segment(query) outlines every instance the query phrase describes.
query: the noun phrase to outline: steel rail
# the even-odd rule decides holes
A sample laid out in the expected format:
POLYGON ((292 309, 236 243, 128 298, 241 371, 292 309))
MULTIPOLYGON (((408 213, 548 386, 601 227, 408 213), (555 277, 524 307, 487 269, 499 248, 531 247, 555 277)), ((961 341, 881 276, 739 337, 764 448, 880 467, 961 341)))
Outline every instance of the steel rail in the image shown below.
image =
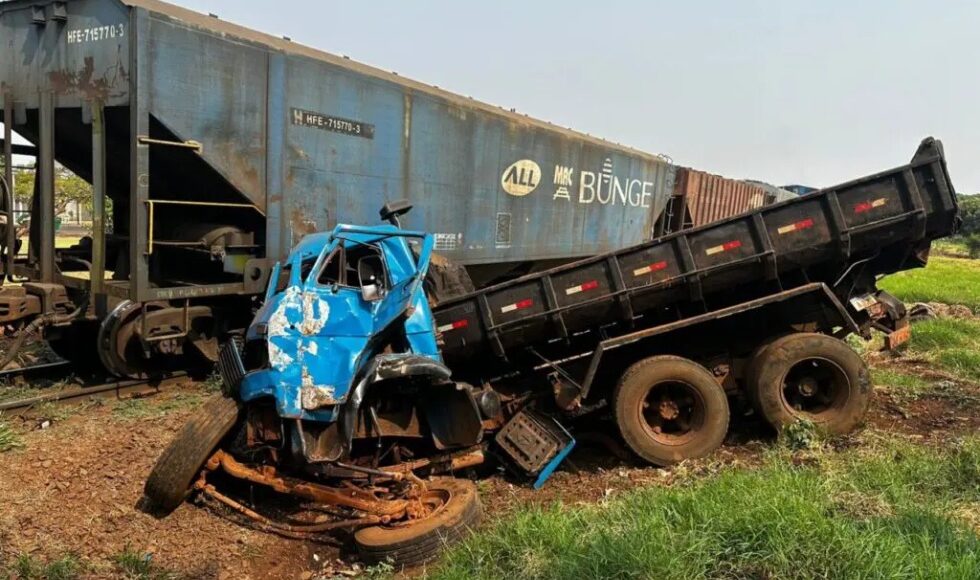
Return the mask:
POLYGON ((165 387, 177 380, 187 378, 188 374, 184 372, 179 372, 160 377, 145 379, 130 379, 104 383, 99 385, 85 386, 49 393, 33 397, 0 403, 0 413, 8 413, 19 414, 30 410, 38 405, 46 403, 59 404, 66 404, 92 398, 113 398, 122 399, 126 395, 132 396, 136 395, 151 394, 162 392, 165 387))
POLYGON ((0 380, 19 377, 23 377, 43 375, 55 370, 64 370, 68 371, 71 363, 67 361, 57 361, 55 362, 45 363, 23 367, 4 369, 0 371, 0 380))

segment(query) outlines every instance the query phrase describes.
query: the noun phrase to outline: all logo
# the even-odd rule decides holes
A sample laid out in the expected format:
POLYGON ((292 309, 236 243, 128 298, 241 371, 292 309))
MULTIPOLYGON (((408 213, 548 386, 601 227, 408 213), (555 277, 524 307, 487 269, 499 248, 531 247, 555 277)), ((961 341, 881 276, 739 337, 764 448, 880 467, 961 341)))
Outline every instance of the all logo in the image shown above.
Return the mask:
MULTIPOLYGON (((655 191, 655 183, 616 173, 614 169, 614 160, 610 157, 606 157, 597 172, 559 164, 554 164, 552 200, 556 202, 562 201, 587 205, 602 205, 649 208, 655 191)), ((542 171, 538 163, 529 159, 523 159, 513 163, 504 170, 501 176, 501 188, 509 195, 520 197, 527 196, 537 189, 541 181, 542 171)))
POLYGON ((505 192, 511 195, 520 197, 525 196, 533 192, 537 187, 540 182, 541 172, 539 165, 533 161, 528 159, 524 159, 516 162, 509 166, 503 173, 501 179, 501 185, 505 192))

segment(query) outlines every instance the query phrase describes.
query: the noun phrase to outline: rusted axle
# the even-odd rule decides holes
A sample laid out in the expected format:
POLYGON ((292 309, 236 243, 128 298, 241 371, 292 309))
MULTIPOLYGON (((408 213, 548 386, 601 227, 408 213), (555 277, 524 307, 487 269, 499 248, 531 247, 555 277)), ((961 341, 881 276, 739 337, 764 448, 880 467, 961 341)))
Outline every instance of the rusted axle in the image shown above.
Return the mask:
POLYGON ((233 477, 270 488, 277 492, 298 497, 315 502, 345 507, 379 517, 382 523, 407 517, 417 517, 426 511, 419 498, 424 488, 410 491, 407 499, 380 499, 371 492, 353 487, 340 489, 315 483, 296 480, 278 475, 274 467, 268 466, 253 468, 236 461, 231 455, 219 450, 208 461, 205 467, 209 471, 222 470, 233 477))
POLYGON ((485 460, 485 455, 483 449, 476 449, 430 458, 425 458, 417 460, 379 468, 382 471, 391 474, 403 474, 410 473, 416 470, 435 465, 441 471, 454 471, 471 467, 482 464, 485 460))
POLYGON ((359 527, 383 522, 380 516, 368 516, 363 518, 338 520, 324 523, 314 523, 302 525, 281 523, 268 518, 243 505, 218 491, 202 477, 194 487, 205 495, 234 510, 257 523, 262 530, 279 534, 286 537, 300 539, 310 539, 326 532, 342 528, 359 527))

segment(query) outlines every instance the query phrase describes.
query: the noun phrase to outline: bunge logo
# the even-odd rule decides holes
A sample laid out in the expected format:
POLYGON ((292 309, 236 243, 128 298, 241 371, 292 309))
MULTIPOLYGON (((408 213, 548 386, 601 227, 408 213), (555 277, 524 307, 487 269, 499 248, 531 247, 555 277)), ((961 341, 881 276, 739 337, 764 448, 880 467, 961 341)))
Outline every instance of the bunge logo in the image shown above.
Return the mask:
POLYGON ((540 181, 541 171, 539 165, 533 161, 528 159, 524 159, 511 164, 504 172, 501 179, 501 185, 505 192, 514 196, 524 196, 533 192, 536 188, 540 181))
MULTIPOLYGON (((561 164, 553 164, 553 186, 552 200, 589 205, 602 205, 647 208, 651 207, 657 183, 615 172, 614 161, 612 157, 605 157, 600 166, 594 166, 597 172, 561 164)), ((501 177, 501 186, 506 193, 515 196, 525 196, 535 191, 541 182, 541 168, 536 162, 529 159, 523 159, 515 162, 505 169, 501 177)))

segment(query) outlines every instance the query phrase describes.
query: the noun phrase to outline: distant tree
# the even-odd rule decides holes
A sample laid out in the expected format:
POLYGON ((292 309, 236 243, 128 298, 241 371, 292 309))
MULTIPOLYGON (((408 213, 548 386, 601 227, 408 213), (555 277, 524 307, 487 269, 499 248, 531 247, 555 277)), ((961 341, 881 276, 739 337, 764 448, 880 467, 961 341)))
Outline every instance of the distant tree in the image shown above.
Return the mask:
POLYGON ((962 194, 958 196, 958 202, 960 211, 960 215, 963 221, 960 234, 965 237, 980 235, 980 194, 970 195, 964 195, 962 194))
MULTIPOLYGON (((80 207, 91 210, 92 206, 92 188, 87 182, 60 166, 56 168, 55 185, 55 206, 54 211, 56 216, 63 214, 71 202, 78 202, 80 207)), ((30 204, 34 191, 35 171, 26 169, 16 169, 15 174, 14 199, 25 203, 30 204)), ((17 232, 18 237, 26 235, 29 225, 27 220, 20 221, 17 232)))

